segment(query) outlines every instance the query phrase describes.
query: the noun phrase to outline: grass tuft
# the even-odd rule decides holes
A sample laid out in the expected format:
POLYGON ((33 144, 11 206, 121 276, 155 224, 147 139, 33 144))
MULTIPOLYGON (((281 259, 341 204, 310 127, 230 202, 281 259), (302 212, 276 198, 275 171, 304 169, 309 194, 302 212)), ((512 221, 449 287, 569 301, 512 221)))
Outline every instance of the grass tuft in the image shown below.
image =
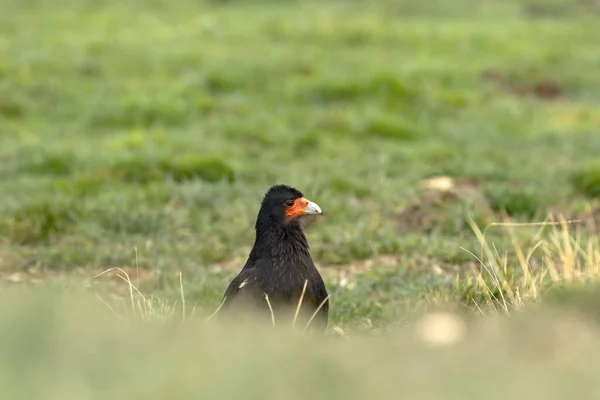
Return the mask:
POLYGON ((526 189, 519 190, 506 187, 500 187, 489 192, 487 196, 490 208, 497 213, 504 213, 509 216, 513 217, 522 218, 525 220, 534 220, 544 214, 546 204, 534 193, 526 189))
POLYGON ((365 129, 371 136, 404 141, 411 141, 419 139, 422 136, 420 132, 405 121, 399 118, 394 118, 387 116, 385 117, 378 117, 371 120, 365 129))
POLYGON ((481 245, 479 254, 470 253, 478 262, 473 275, 467 278, 461 286, 465 302, 471 301, 480 310, 492 310, 498 313, 510 314, 513 310, 519 310, 530 304, 539 302, 550 289, 557 286, 576 287, 600 281, 600 243, 596 236, 585 237, 575 221, 568 221, 562 218, 558 221, 550 220, 536 224, 528 224, 502 223, 495 226, 507 227, 513 246, 503 251, 486 238, 485 231, 481 231, 475 224, 471 223, 474 232, 481 245), (538 230, 534 236, 535 242, 528 248, 522 247, 516 233, 516 229, 538 226, 538 230), (577 226, 574 234, 571 225, 577 226), (550 231, 544 236, 546 230, 550 231))
POLYGON ((11 176, 40 176, 63 177, 70 177, 78 168, 80 164, 78 159, 72 152, 66 151, 51 152, 28 149, 24 150, 14 157, 14 161, 10 163, 4 168, 4 175, 11 176))
POLYGON ((600 165, 598 166, 591 166, 574 171, 570 177, 571 184, 577 192, 591 198, 600 198, 600 165))
POLYGON ((156 161, 149 160, 141 157, 135 157, 116 163, 112 168, 111 172, 113 179, 117 179, 127 183, 146 184, 154 182, 162 182, 169 179, 179 183, 197 179, 209 182, 217 182, 222 181, 233 182, 235 175, 235 171, 225 162, 217 158, 206 158, 188 155, 179 157, 172 159, 164 159, 156 161))
POLYGON ((81 214, 81 210, 78 205, 67 201, 54 202, 44 201, 21 205, 15 209, 0 222, 0 233, 7 238, 13 243, 19 245, 25 245, 48 244, 56 241, 75 230, 81 214))

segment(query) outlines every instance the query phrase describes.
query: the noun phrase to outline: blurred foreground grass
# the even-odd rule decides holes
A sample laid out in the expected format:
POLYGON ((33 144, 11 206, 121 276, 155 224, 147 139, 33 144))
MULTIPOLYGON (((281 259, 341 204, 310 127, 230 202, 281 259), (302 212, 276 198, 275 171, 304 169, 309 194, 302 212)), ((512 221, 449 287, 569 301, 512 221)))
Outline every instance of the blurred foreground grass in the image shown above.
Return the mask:
POLYGON ((599 390, 599 372, 594 366, 600 354, 600 335, 597 310, 600 298, 597 288, 589 288, 588 293, 562 291, 555 304, 506 318, 473 319, 441 314, 422 316, 413 326, 394 330, 384 335, 363 337, 309 336, 268 329, 219 326, 196 318, 183 323, 176 317, 169 323, 120 318, 80 291, 55 286, 36 292, 29 290, 1 295, 0 301, 0 391, 6 399, 162 399, 166 398, 327 399, 414 398, 425 399, 562 399, 570 397, 593 398, 599 390))
MULTIPOLYGON (((2 1, 0 16, 0 281, 28 283, 64 278, 96 284, 90 277, 113 266, 127 270, 143 292, 169 305, 180 297, 180 270, 190 308, 210 313, 217 306, 227 282, 242 265, 253 241, 253 224, 262 194, 273 182, 295 185, 324 209, 326 216, 307 229, 314 257, 329 281, 334 324, 374 327, 404 323, 413 311, 443 303, 465 305, 476 312, 517 308, 529 299, 538 300, 545 286, 563 279, 563 258, 582 261, 584 275, 597 263, 585 257, 600 215, 600 135, 600 63, 597 1, 557 0, 420 2, 416 1, 249 2, 153 1, 2 1), (477 260, 482 245, 469 223, 471 217, 481 229, 505 218, 518 222, 542 221, 549 213, 581 220, 579 238, 555 236, 532 225, 511 229, 494 225, 486 231, 484 263, 505 278, 497 281, 477 260), (573 254, 550 253, 541 245, 557 238, 583 246, 573 254), (547 258, 558 272, 555 277, 547 267, 547 258)), ((112 285, 118 295, 128 292, 112 285)))

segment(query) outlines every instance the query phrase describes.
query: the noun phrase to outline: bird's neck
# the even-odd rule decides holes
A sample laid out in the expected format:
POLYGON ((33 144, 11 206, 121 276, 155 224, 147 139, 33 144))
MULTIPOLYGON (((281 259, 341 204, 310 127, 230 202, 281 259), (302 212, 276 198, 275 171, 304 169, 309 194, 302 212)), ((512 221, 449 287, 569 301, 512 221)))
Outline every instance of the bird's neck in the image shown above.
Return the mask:
POLYGON ((312 260, 310 255, 308 242, 303 232, 301 227, 298 223, 294 223, 283 226, 275 223, 267 223, 256 226, 256 239, 250 256, 256 259, 269 258, 277 263, 298 265, 298 262, 312 264, 312 260))

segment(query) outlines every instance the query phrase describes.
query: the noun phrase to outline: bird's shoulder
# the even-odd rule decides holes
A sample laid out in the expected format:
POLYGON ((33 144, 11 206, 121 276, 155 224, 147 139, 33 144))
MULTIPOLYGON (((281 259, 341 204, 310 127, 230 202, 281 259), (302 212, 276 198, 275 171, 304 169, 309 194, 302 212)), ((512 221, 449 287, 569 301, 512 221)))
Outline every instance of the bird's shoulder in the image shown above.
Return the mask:
POLYGON ((228 303, 235 298, 259 297, 262 299, 264 290, 262 282, 264 277, 264 273, 266 265, 263 259, 250 257, 246 262, 236 277, 231 281, 224 294, 224 301, 228 303))
POLYGON ((230 298, 245 288, 247 291, 249 287, 255 286, 257 279, 257 268, 253 267, 243 269, 230 283, 224 295, 230 298))

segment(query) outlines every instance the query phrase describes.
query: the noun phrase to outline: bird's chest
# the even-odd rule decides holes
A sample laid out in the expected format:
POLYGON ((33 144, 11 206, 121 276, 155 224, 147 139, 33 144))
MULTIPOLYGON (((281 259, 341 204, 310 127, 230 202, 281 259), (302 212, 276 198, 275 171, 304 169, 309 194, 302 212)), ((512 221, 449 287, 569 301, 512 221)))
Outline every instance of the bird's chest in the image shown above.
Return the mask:
POLYGON ((265 293, 274 298, 276 297, 282 300, 291 300, 300 296, 306 281, 307 291, 311 289, 313 276, 312 270, 314 267, 307 262, 301 260, 282 257, 280 258, 271 260, 271 264, 269 269, 263 269, 260 277, 261 285, 265 293))

